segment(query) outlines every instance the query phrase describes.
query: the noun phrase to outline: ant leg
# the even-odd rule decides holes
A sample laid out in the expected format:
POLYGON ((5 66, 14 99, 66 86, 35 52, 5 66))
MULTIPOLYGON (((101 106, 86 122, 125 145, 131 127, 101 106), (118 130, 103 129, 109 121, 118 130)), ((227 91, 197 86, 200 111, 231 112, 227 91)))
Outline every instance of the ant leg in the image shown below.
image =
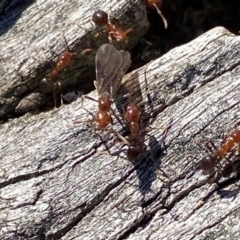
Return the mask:
POLYGON ((217 150, 218 150, 214 143, 213 144, 212 140, 209 140, 208 142, 204 144, 205 148, 211 153, 213 153, 217 150), (209 146, 210 143, 211 146, 209 146))
POLYGON ((153 5, 156 9, 158 14, 159 14, 163 21, 165 29, 169 28, 168 27, 168 24, 166 19, 163 15, 159 8, 158 8, 156 4, 153 4, 153 5))
POLYGON ((123 141, 126 145, 129 145, 130 144, 128 140, 115 130, 113 128, 112 131, 116 134, 119 139, 123 141))
POLYGON ((81 121, 74 121, 74 124, 85 123, 93 123, 95 120, 94 114, 87 110, 88 109, 82 108, 84 110, 91 115, 92 115, 92 119, 81 121))
POLYGON ((54 105, 54 109, 52 110, 56 110, 57 108, 56 94, 56 90, 55 92, 56 88, 54 86, 56 85, 53 83, 51 84, 52 88, 53 95, 54 105))
POLYGON ((61 107, 64 105, 63 102, 63 95, 62 94, 60 95, 61 107))
POLYGON ((116 163, 118 160, 120 156, 120 154, 125 146, 128 146, 128 144, 124 143, 121 147, 119 151, 119 153, 115 162, 115 166, 116 164, 116 163))
POLYGON ((91 100, 95 102, 97 102, 99 101, 95 99, 86 95, 82 96, 87 99, 91 100))
POLYGON ((121 125, 123 125, 122 121, 120 119, 112 108, 111 109, 111 114, 112 112, 114 116, 121 125))
MULTIPOLYGON (((158 179, 163 182, 164 182, 164 180, 158 173, 158 166, 156 164, 153 152, 151 148, 149 148, 151 147, 145 144, 142 144, 142 146, 146 148, 147 152, 148 150, 150 154, 150 159, 153 165, 154 170, 156 173, 157 179, 158 179)), ((161 172, 163 172, 165 176, 167 174, 165 173, 161 170, 161 172)))
MULTIPOLYGON (((81 95, 81 100, 82 100, 80 105, 81 106, 76 108, 73 110, 77 110, 81 108, 82 108, 84 99, 88 99, 94 101, 94 102, 98 102, 99 101, 95 99, 86 95, 82 96, 81 95)), ((84 111, 85 109, 88 113, 89 111, 88 112, 85 108, 84 111)))
MULTIPOLYGON (((218 148, 216 146, 211 139, 210 141, 209 139, 209 142, 214 150, 217 152, 218 152, 218 148)), ((213 151, 212 150, 212 152, 213 152, 213 151)))
POLYGON ((63 41, 64 39, 65 45, 65 49, 68 53, 69 51, 70 53, 68 43, 64 34, 62 30, 61 32, 61 34, 63 41))
POLYGON ((112 33, 115 33, 113 32, 108 32, 108 36, 109 44, 113 45, 112 33))

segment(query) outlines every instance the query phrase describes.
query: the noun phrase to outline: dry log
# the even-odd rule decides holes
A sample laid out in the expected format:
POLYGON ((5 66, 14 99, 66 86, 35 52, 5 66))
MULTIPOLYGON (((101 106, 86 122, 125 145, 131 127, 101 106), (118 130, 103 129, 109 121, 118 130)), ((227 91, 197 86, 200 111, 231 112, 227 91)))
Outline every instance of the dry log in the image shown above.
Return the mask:
MULTIPOLYGON (((127 48, 131 50, 141 36, 146 33, 149 25, 146 13, 146 8, 143 2, 139 0, 129 1, 111 1, 111 3, 104 1, 72 1, 68 2, 58 1, 53 1, 43 2, 39 0, 37 1, 28 1, 24 3, 14 4, 12 0, 8 2, 10 8, 7 8, 6 3, 2 7, 7 9, 0 22, 0 46, 1 50, 0 57, 0 119, 15 116, 15 108, 21 100, 32 93, 43 95, 52 92, 51 84, 47 83, 48 76, 53 69, 60 54, 66 51, 66 44, 62 35, 66 38, 69 49, 73 54, 73 58, 70 66, 60 73, 57 80, 61 83, 61 88, 67 90, 74 87, 75 90, 88 91, 93 85, 94 73, 94 58, 98 47, 102 44, 108 42, 108 35, 104 28, 97 27, 92 20, 92 15, 97 9, 101 9, 107 12, 111 20, 115 20, 116 24, 124 29, 133 28, 132 32, 128 34, 128 44, 125 42, 118 43, 114 42, 117 48, 127 48)), ((44 100, 39 103, 46 103, 44 100)))
MULTIPOLYGON (((239 193, 239 155, 234 150, 231 157, 232 165, 223 160, 222 172, 218 174, 204 175, 199 168, 199 161, 207 154, 203 144, 210 139, 219 147, 224 135, 227 136, 239 119, 240 89, 240 37, 234 35, 219 26, 189 43, 174 49, 160 58, 125 76, 123 89, 132 92, 131 101, 142 101, 144 127, 150 127, 152 131, 142 135, 142 141, 149 145, 150 150, 144 151, 139 161, 132 163, 126 160, 125 151, 121 152, 118 160, 116 160, 123 142, 116 142, 110 149, 106 150, 116 138, 115 134, 107 132, 94 132, 92 128, 85 123, 75 124, 78 120, 90 119, 91 115, 85 110, 79 107, 80 100, 54 111, 33 115, 28 114, 18 119, 13 120, 1 126, 0 131, 1 136, 0 187, 1 206, 0 219, 0 239, 207 239, 211 238, 238 239, 240 236, 238 214, 240 206, 239 193), (236 168, 234 172, 237 176, 233 174, 232 168, 236 168)), ((93 113, 96 109, 96 102, 84 99, 84 108, 93 113)), ((114 128, 124 134, 123 127, 114 119, 114 128)), ((96 93, 92 93, 90 97, 96 97, 96 93)))

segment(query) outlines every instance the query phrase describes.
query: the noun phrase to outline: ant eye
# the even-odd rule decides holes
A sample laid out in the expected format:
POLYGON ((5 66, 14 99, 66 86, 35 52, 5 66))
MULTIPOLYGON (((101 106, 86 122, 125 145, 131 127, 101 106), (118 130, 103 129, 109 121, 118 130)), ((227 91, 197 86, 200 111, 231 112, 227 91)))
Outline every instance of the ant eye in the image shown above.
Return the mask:
POLYGON ((210 173, 214 168, 216 164, 215 161, 215 157, 213 156, 207 156, 203 158, 200 163, 200 166, 203 172, 206 174, 210 173))

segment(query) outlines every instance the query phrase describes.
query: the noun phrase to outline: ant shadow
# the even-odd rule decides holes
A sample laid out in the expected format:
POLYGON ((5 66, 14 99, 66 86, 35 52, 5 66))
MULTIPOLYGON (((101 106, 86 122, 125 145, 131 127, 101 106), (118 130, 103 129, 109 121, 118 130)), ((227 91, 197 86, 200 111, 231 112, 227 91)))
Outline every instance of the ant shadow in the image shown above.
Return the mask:
MULTIPOLYGON (((149 113, 145 112, 145 105, 143 101, 141 89, 140 87, 138 73, 134 73, 126 83, 121 86, 117 94, 118 96, 115 102, 117 109, 120 114, 120 116, 124 116, 125 110, 130 103, 136 104, 138 106, 140 113, 140 120, 139 124, 140 128, 139 135, 139 145, 141 146, 142 150, 140 158, 133 161, 129 160, 133 165, 136 171, 139 181, 138 187, 140 191, 143 196, 147 194, 151 189, 152 184, 158 177, 158 170, 160 169, 161 161, 164 155, 165 146, 164 141, 166 134, 163 135, 159 142, 153 135, 149 134, 149 126, 151 123, 152 116, 149 113), (143 144, 148 139, 148 145, 143 144), (138 79, 134 82, 133 79, 138 79)), ((125 138, 129 139, 128 148, 131 143, 130 138, 129 140, 130 130, 127 125, 126 120, 122 117, 120 134, 125 138)), ((112 155, 119 155, 123 149, 120 149, 118 152, 112 153, 112 155)), ((163 172, 164 177, 167 175, 163 172)))
POLYGON ((216 190, 218 195, 221 197, 219 198, 236 198, 240 191, 240 186, 239 182, 240 176, 240 170, 239 155, 236 160, 235 158, 235 161, 232 161, 223 168, 225 169, 221 169, 220 175, 216 182, 216 183, 218 187, 216 190), (219 179, 222 177, 227 178, 220 182, 219 183, 219 179), (224 188, 226 188, 229 187, 232 189, 225 190, 224 188))
POLYGON ((159 176, 158 171, 160 170, 161 174, 165 177, 168 176, 160 169, 161 165, 161 159, 166 155, 165 151, 164 142, 164 138, 163 138, 159 141, 154 137, 156 136, 150 136, 148 146, 148 150, 144 153, 144 157, 142 161, 145 163, 140 166, 141 167, 136 168, 137 174, 139 178, 139 189, 141 193, 143 196, 147 194, 151 190, 152 182, 153 182, 157 179, 159 179, 159 176))
POLYGON ((2 35, 8 31, 16 22, 21 16, 24 11, 32 4, 36 1, 35 0, 21 1, 10 1, 8 0, 2 7, 1 5, 0 14, 1 14, 0 21, 0 35, 2 35))

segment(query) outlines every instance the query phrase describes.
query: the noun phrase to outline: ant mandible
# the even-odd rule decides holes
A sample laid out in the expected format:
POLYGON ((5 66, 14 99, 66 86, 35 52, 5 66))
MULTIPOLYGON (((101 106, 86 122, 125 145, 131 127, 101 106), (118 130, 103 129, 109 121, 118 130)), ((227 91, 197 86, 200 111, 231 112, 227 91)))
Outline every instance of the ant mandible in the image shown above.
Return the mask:
POLYGON ((213 154, 210 154, 201 159, 200 164, 201 169, 202 169, 205 174, 212 172, 217 164, 227 155, 234 146, 234 144, 239 144, 240 142, 240 130, 238 129, 236 129, 224 140, 219 148, 216 147, 212 141, 211 144, 213 146, 214 150, 215 151, 211 150, 213 154))
POLYGON ((132 28, 128 28, 127 30, 123 30, 110 22, 109 23, 108 15, 107 13, 101 10, 95 11, 92 17, 93 22, 98 26, 103 27, 101 26, 105 26, 109 34, 108 36, 110 43, 112 42, 112 38, 113 38, 117 41, 126 41, 127 37, 127 34, 132 31, 132 28))

